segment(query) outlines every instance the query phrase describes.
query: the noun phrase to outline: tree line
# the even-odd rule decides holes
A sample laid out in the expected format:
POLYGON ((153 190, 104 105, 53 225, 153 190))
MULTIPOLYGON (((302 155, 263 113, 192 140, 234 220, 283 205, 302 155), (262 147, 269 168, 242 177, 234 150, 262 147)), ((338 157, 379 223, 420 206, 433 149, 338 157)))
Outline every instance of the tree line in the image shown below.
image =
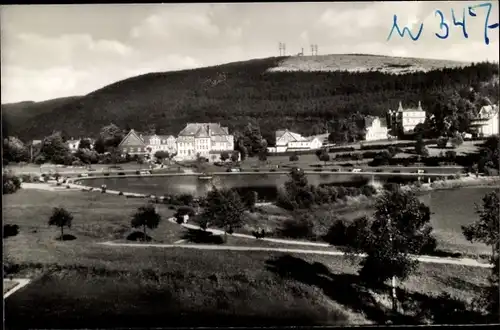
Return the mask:
POLYGON ((434 116, 436 131, 440 132, 444 125, 450 125, 450 130, 465 129, 472 109, 484 104, 498 102, 497 85, 488 83, 498 76, 498 67, 491 63, 478 63, 463 68, 445 69, 397 75, 378 72, 266 72, 276 64, 277 59, 266 59, 253 62, 178 72, 151 74, 133 78, 109 86, 85 97, 73 100, 49 113, 44 113, 9 133, 26 139, 44 135, 53 130, 61 130, 64 135, 94 135, 99 132, 99 128, 112 122, 127 130, 131 128, 144 131, 154 122, 160 134, 177 134, 187 122, 217 122, 229 127, 232 132, 244 130, 248 123, 259 128, 270 146, 275 130, 288 128, 304 135, 324 133, 327 129, 334 134, 331 139, 339 142, 357 139, 362 132, 361 121, 366 115, 385 116, 388 109, 396 109, 400 101, 407 107, 415 107, 420 100, 424 109, 434 116), (207 85, 204 81, 222 72, 225 77, 224 81, 215 85, 207 85))

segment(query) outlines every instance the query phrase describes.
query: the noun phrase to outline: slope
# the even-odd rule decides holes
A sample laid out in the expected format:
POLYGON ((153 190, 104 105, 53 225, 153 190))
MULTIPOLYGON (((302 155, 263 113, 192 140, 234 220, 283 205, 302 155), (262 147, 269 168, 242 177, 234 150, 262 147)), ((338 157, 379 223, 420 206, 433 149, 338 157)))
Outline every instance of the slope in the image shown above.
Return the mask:
POLYGON ((122 128, 143 130, 154 124, 159 134, 177 134, 187 122, 213 121, 229 126, 231 130, 240 129, 250 122, 259 123, 264 134, 270 134, 277 129, 287 127, 303 134, 322 133, 327 121, 346 117, 358 112, 363 115, 382 115, 390 108, 395 108, 401 100, 405 106, 415 106, 419 100, 432 112, 436 105, 436 93, 453 90, 491 79, 499 71, 496 66, 488 63, 461 67, 464 63, 440 62, 418 59, 405 59, 364 55, 333 55, 322 59, 330 70, 314 71, 295 71, 276 69, 289 67, 295 62, 312 60, 280 57, 253 60, 191 70, 147 74, 120 81, 84 96, 75 98, 53 109, 28 119, 23 123, 12 124, 11 134, 27 139, 40 138, 58 129, 68 136, 96 135, 101 127, 112 122, 122 128), (411 64, 414 72, 406 74, 395 74, 407 67, 411 64), (387 72, 369 71, 373 68, 385 67, 387 72))

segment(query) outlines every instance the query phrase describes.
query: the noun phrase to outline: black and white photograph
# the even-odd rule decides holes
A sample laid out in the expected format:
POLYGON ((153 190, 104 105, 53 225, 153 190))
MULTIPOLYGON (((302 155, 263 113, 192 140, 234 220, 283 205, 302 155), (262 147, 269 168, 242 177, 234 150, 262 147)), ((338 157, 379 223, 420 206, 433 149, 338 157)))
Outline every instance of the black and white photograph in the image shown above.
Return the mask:
POLYGON ((500 186, 499 163, 499 1, 406 1, 39 4, 5 4, 0 6, 2 153, 3 288, 5 329, 293 328, 374 326, 469 325, 499 325, 500 186))

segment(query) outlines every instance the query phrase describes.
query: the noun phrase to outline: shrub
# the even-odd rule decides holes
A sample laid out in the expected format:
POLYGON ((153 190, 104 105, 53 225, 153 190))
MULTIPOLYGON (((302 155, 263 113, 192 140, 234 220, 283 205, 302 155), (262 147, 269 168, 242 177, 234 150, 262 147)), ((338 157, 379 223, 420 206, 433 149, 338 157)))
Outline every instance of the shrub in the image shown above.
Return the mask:
POLYGON ((372 195, 376 194, 376 189, 371 185, 364 185, 361 189, 361 193, 366 196, 369 197, 374 196, 372 195))
POLYGON ((118 175, 123 176, 126 174, 123 172, 119 172, 118 175))
POLYGON ((279 235, 283 237, 292 238, 296 239, 301 238, 309 239, 314 237, 313 230, 314 224, 307 218, 301 218, 299 219, 290 219, 285 221, 282 226, 278 231, 279 235))
POLYGON ((341 246, 348 246, 347 233, 347 225, 346 221, 341 219, 337 219, 328 230, 327 234, 323 237, 324 241, 332 245, 341 246))
POLYGON ((11 172, 9 171, 4 171, 3 174, 3 189, 2 193, 5 194, 10 194, 14 193, 21 188, 21 180, 11 172))
POLYGON ((439 138, 437 142, 437 146, 438 148, 442 148, 442 149, 446 148, 448 142, 448 138, 446 137, 442 137, 440 138, 439 138))
POLYGON ((456 148, 463 144, 463 140, 462 136, 458 133, 452 137, 450 141, 452 145, 453 148, 456 148))
POLYGON ((451 150, 447 151, 446 150, 445 157, 451 160, 454 160, 455 159, 457 154, 456 153, 455 151, 451 150))
POLYGON ((322 169, 320 168, 316 168, 318 169, 314 169, 313 171, 318 172, 322 172, 322 169))
POLYGON ((111 174, 109 173, 103 173, 104 176, 109 176, 111 174))
POLYGON ((193 204, 194 198, 192 195, 188 194, 182 194, 178 196, 177 199, 180 203, 184 205, 189 206, 193 204))
POLYGON ((182 206, 180 207, 179 207, 174 215, 174 216, 177 220, 178 223, 182 223, 184 215, 188 215, 190 217, 194 216, 195 214, 194 208, 186 206, 182 206))
POLYGON ((136 175, 140 175, 140 171, 138 170, 136 171, 135 172, 136 175))
POLYGON ((289 161, 295 162, 299 160, 299 156, 296 154, 292 154, 291 156, 290 154, 289 161))
POLYGON ((19 227, 20 226, 16 225, 7 224, 3 226, 3 238, 7 238, 9 237, 16 236, 19 232, 19 227))
POLYGON ((118 194, 119 196, 123 196, 124 195, 122 191, 121 190, 118 194))
POLYGON ((499 175, 499 171, 497 169, 490 167, 485 167, 484 171, 485 175, 490 176, 497 176, 499 175))

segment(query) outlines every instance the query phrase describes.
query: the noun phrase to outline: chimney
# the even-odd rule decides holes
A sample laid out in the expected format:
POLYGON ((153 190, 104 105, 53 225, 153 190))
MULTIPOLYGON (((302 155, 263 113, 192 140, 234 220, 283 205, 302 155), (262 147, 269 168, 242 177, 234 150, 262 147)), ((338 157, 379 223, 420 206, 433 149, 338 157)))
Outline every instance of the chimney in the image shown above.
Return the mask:
POLYGON ((403 111, 403 109, 401 101, 399 103, 398 111, 403 111))
POLYGON ((418 110, 422 110, 421 103, 421 101, 419 101, 418 104, 418 110))

